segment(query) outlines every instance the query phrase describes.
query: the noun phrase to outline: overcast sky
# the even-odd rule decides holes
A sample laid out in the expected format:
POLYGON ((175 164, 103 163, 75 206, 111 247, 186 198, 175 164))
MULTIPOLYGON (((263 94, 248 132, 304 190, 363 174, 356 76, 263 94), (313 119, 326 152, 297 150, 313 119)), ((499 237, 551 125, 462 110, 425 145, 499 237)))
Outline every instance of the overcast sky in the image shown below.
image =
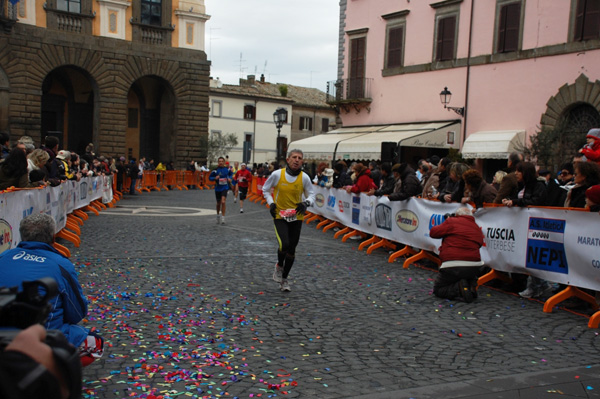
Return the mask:
POLYGON ((211 75, 227 84, 239 84, 239 78, 255 73, 257 79, 264 73, 266 80, 272 83, 284 83, 326 90, 326 82, 336 80, 338 48, 339 0, 205 0, 206 13, 212 17, 206 24, 206 53, 212 62, 211 75))

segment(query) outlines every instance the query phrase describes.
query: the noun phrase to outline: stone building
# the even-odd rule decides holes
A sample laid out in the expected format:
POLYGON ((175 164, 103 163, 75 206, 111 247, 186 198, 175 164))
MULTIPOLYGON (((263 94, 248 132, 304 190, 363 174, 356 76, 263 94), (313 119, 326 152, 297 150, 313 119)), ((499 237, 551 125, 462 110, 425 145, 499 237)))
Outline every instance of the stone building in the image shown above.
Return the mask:
POLYGON ((199 158, 199 139, 208 132, 208 94, 210 63, 204 50, 204 26, 209 17, 205 13, 204 0, 51 0, 45 1, 21 0, 15 3, 0 0, 0 130, 8 130, 13 141, 22 135, 30 135, 38 146, 46 135, 59 136, 62 148, 82 153, 88 143, 94 143, 98 153, 111 156, 118 155, 153 158, 157 161, 175 161, 177 166, 183 166, 187 160, 199 158))

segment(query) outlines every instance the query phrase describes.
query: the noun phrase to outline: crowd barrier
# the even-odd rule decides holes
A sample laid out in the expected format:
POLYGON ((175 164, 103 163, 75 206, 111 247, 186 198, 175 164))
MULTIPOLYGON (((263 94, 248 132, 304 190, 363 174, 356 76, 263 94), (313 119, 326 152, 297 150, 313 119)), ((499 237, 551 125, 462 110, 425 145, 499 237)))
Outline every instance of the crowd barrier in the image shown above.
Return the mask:
MULTIPOLYGON (((142 178, 136 179, 135 191, 140 194, 153 191, 186 190, 190 188, 203 189, 207 189, 214 188, 214 182, 210 182, 208 179, 209 172, 205 172, 177 170, 178 171, 164 171, 160 172, 154 171, 143 171, 142 178)), ((125 176, 123 179, 123 190, 128 192, 131 184, 131 177, 125 176)))
MULTIPOLYGON (((479 284, 483 284, 494 278, 506 279, 507 273, 520 273, 535 276, 567 287, 546 301, 543 308, 545 312, 551 312, 554 307, 569 297, 576 296, 591 304, 594 309, 599 310, 595 298, 581 289, 600 291, 600 243, 599 214, 570 209, 535 207, 524 208, 512 207, 483 207, 474 212, 475 219, 484 234, 485 243, 481 250, 482 259, 493 271, 480 278, 479 284)), ((390 254, 388 261, 392 262, 401 257, 406 257, 402 267, 407 268, 419 259, 427 258, 441 265, 437 253, 442 240, 430 238, 429 231, 433 227, 444 222, 445 215, 454 213, 461 205, 417 198, 401 201, 391 201, 386 197, 350 194, 343 190, 315 186, 316 196, 315 204, 310 207, 306 223, 318 221, 317 228, 322 228, 324 232, 335 227, 341 229, 334 234, 334 238, 342 237, 344 241, 354 235, 373 236, 359 245, 359 250, 367 249, 368 254, 377 248, 396 249, 397 243, 405 247, 390 254)), ((589 326, 597 328, 600 323, 600 311, 590 318, 589 326)))
MULTIPOLYGON (((119 198, 119 194, 113 195, 113 176, 84 177, 79 181, 68 181, 55 187, 43 187, 31 189, 10 189, 0 192, 0 201, 2 205, 0 209, 0 252, 15 247, 21 240, 19 229, 20 221, 25 217, 33 214, 44 213, 51 215, 56 223, 56 236, 68 240, 78 247, 81 241, 79 237, 81 233, 79 228, 88 217, 87 211, 97 214, 108 206, 114 206, 114 202, 119 198)), ((65 246, 55 243, 55 248, 62 254, 69 257, 71 252, 65 246)))

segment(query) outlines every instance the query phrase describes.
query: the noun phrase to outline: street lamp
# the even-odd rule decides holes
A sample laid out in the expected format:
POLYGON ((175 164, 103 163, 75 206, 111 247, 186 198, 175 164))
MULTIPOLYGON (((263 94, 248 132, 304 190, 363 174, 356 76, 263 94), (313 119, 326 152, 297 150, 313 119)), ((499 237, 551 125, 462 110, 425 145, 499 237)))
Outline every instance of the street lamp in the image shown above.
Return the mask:
POLYGON ((451 110, 453 111, 462 117, 466 116, 465 115, 465 107, 453 107, 447 106, 450 102, 452 94, 448 89, 446 86, 442 92, 440 92, 440 100, 444 107, 450 111, 451 110))
POLYGON ((281 160, 281 153, 280 136, 280 132, 283 124, 287 122, 287 117, 288 113, 286 109, 282 107, 277 108, 273 115, 274 122, 277 129, 277 141, 276 145, 277 151, 277 162, 279 163, 281 160))

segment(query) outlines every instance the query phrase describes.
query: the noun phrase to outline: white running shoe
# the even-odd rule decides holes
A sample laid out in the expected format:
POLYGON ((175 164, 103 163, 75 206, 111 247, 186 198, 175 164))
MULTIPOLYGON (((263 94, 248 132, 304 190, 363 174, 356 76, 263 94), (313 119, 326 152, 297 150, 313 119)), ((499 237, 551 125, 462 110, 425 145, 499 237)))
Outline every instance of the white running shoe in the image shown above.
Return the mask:
POLYGON ((221 223, 221 216, 218 214, 217 213, 216 219, 216 223, 219 224, 221 223))
POLYGON ((283 268, 277 264, 276 263, 275 268, 273 275, 273 280, 276 282, 280 283, 282 282, 282 278, 283 268))
POLYGON ((225 224, 225 217, 223 216, 221 216, 221 224, 225 224))
POLYGON ((283 292, 290 292, 291 290, 290 286, 287 280, 288 279, 282 279, 280 287, 280 290, 283 292))
POLYGON ((236 203, 237 202, 237 198, 235 196, 233 202, 236 203))
POLYGON ((244 213, 244 210, 242 209, 240 209, 240 213, 244 213))

